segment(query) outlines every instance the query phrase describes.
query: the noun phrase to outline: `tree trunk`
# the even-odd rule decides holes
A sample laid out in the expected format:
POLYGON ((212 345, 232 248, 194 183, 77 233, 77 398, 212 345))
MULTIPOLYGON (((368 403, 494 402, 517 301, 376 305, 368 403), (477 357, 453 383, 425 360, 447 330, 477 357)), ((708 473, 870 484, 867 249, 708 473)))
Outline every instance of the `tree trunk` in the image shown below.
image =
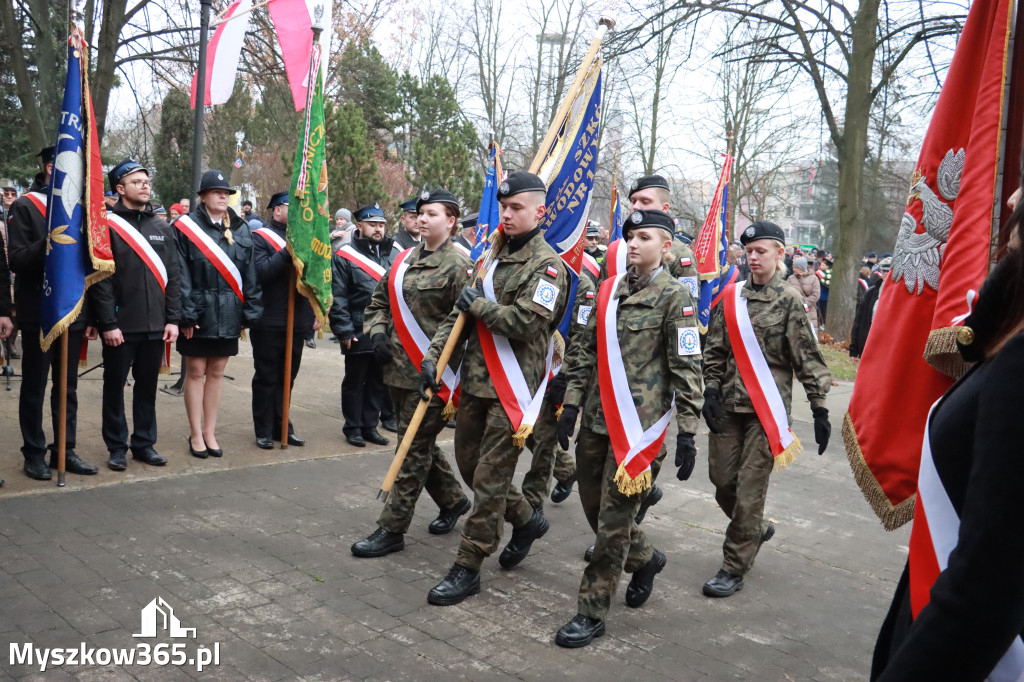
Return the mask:
POLYGON ((39 149, 51 143, 52 139, 46 135, 37 103, 26 60, 21 36, 20 25, 15 16, 13 3, 4 1, 0 5, 0 25, 2 31, 0 44, 10 56, 9 64, 14 76, 17 91, 22 108, 22 113, 33 149, 39 149))
POLYGON ((98 141, 102 144, 105 128, 105 121, 111 92, 115 75, 115 57, 119 41, 119 37, 125 21, 126 0, 106 0, 103 5, 103 14, 96 46, 96 59, 94 80, 90 84, 96 121, 98 141))
POLYGON ((839 176, 838 198, 839 204, 839 242, 836 249, 825 328, 837 341, 849 341, 856 304, 856 275, 867 234, 864 213, 862 209, 864 169, 868 143, 868 129, 872 99, 871 94, 879 0, 861 0, 853 26, 847 95, 842 138, 837 145, 839 176))

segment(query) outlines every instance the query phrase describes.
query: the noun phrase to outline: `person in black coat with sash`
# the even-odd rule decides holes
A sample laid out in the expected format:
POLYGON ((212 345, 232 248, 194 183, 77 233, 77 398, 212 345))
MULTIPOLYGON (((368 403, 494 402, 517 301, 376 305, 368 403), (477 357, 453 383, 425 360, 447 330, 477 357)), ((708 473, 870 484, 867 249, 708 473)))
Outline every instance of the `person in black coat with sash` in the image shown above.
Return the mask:
POLYGON ((236 191, 230 187, 223 172, 208 169, 201 178, 198 206, 187 216, 183 216, 175 222, 182 280, 182 324, 176 349, 186 358, 185 403, 190 429, 189 447, 191 455, 201 458, 222 456, 215 434, 224 373, 229 357, 237 355, 239 338, 243 328, 257 323, 263 311, 260 285, 256 275, 253 237, 247 224, 228 205, 228 197, 236 191))
POLYGON ((1020 501, 1024 480, 1024 420, 1020 419, 1024 396, 1024 259, 1020 243, 1020 188, 1011 199, 1013 226, 1009 250, 984 283, 973 311, 958 334, 958 346, 965 361, 977 363, 933 407, 926 435, 932 458, 922 455, 922 472, 933 472, 932 476, 922 476, 911 544, 911 554, 876 643, 871 678, 882 682, 938 680, 973 682, 1022 679, 1024 672, 1024 521, 1020 501), (941 546, 952 547, 945 567, 929 585, 929 571, 915 567, 942 564, 941 546))

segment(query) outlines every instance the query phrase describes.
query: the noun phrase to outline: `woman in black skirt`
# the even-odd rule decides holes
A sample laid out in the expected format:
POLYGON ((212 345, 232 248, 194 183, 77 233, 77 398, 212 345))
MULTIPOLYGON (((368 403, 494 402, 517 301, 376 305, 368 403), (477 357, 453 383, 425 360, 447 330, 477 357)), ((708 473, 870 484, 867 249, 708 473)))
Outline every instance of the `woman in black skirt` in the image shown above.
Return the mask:
POLYGON ((200 202, 194 211, 176 221, 178 247, 181 263, 183 321, 177 349, 186 360, 184 391, 185 405, 190 428, 189 448, 192 455, 201 458, 222 456, 215 434, 224 373, 229 357, 237 355, 241 329, 256 322, 262 315, 261 291, 256 275, 251 231, 246 223, 228 207, 228 196, 235 193, 220 170, 207 170, 200 183, 200 202))

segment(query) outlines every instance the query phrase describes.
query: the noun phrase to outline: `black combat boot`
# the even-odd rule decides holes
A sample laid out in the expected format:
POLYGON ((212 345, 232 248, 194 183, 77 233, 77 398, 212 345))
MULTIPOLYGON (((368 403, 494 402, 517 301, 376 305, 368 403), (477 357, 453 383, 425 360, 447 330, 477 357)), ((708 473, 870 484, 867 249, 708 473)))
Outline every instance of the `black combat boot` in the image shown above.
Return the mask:
POLYGON ((379 527, 368 537, 355 543, 351 547, 351 551, 354 556, 364 558, 372 558, 384 556, 391 553, 403 550, 405 547, 403 534, 389 532, 379 527))
POLYGON ((51 480, 52 476, 49 468, 46 463, 46 455, 45 454, 25 454, 24 473, 30 478, 37 480, 51 480))
POLYGON ((566 500, 572 492, 573 486, 577 479, 577 474, 574 472, 569 478, 564 481, 558 481, 552 490, 550 497, 553 502, 560 503, 566 500))
POLYGON ((662 571, 667 562, 666 556, 660 551, 655 549, 652 558, 642 567, 634 573, 627 587, 625 598, 626 605, 632 608, 640 607, 647 601, 652 591, 655 576, 662 571))
POLYGON ((440 535, 447 534, 453 530, 459 517, 469 512, 472 507, 472 503, 464 497, 463 501, 452 508, 440 510, 438 517, 429 524, 428 530, 431 534, 440 535))
POLYGON ((460 603, 470 596, 480 592, 480 571, 471 569, 455 563, 444 579, 428 593, 428 603, 435 605, 448 606, 460 603))
POLYGON ((513 529, 511 538, 499 557, 499 564, 504 569, 509 569, 519 564, 528 554, 533 542, 543 536, 549 530, 550 524, 544 517, 542 509, 536 509, 528 522, 518 528, 513 529))
POLYGON ((594 638, 603 636, 605 632, 605 625, 604 621, 588 617, 582 614, 577 614, 574 618, 556 632, 555 643, 563 648, 579 648, 588 645, 594 638))
POLYGON ((743 589, 743 576, 733 574, 721 569, 715 576, 704 584, 702 590, 703 594, 708 597, 719 598, 727 597, 743 589))

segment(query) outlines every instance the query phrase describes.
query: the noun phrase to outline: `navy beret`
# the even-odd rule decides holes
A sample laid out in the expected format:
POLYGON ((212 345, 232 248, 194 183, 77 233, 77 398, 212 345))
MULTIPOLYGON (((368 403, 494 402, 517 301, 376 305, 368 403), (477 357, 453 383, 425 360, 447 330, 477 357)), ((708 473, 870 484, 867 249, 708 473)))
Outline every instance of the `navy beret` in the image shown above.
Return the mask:
POLYGON ((524 171, 516 171, 509 174, 506 179, 502 182, 498 188, 497 195, 498 199, 507 198, 525 192, 547 192, 547 187, 538 175, 524 171))

